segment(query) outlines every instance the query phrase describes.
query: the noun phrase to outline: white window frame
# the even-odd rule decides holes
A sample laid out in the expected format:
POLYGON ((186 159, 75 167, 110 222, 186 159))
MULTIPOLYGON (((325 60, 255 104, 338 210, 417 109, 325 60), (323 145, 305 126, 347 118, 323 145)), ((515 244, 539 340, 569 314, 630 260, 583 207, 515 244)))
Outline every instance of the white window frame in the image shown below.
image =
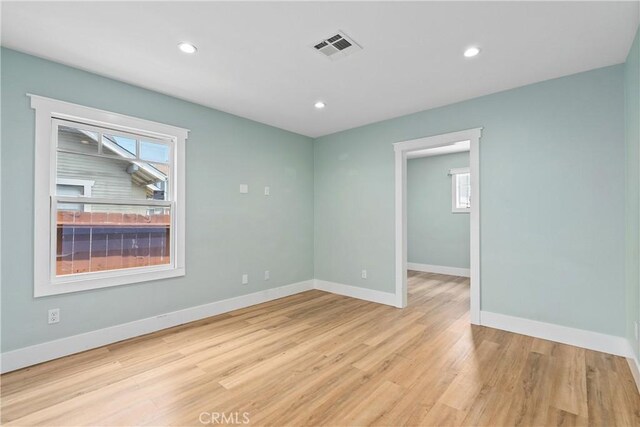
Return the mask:
POLYGON ((450 169, 449 174, 451 177, 451 191, 452 209, 452 213, 471 213, 471 206, 465 208, 461 208, 457 207, 458 192, 457 179, 457 175, 466 174, 470 174, 470 170, 467 166, 466 168, 458 168, 450 169))
POLYGON ((58 185, 63 185, 72 186, 83 187, 83 197, 92 197, 92 188, 96 181, 90 180, 75 179, 65 178, 57 178, 56 183, 58 185))
MULTIPOLYGON (((34 297, 39 297, 129 284, 186 275, 185 262, 185 145, 189 130, 182 128, 128 116, 31 94, 27 94, 31 99, 31 106, 35 111, 34 237, 34 297), (60 179, 56 179, 56 158, 57 148, 55 142, 55 119, 68 120, 123 132, 128 132, 157 139, 169 140, 172 147, 173 174, 170 191, 172 195, 171 242, 172 262, 166 265, 74 274, 67 276, 55 276, 54 222, 52 204, 55 194, 57 183, 62 183, 60 179)), ((153 200, 132 201, 132 204, 154 204, 153 200)), ((105 198, 102 203, 110 203, 105 198)), ((73 200, 82 201, 82 197, 73 200)))

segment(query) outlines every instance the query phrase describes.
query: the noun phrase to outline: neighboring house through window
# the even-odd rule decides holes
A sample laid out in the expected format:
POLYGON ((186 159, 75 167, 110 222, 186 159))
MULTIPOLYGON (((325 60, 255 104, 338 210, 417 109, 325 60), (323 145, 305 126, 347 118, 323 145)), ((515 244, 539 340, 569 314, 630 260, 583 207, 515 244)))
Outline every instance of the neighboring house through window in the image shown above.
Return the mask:
POLYGON ((459 168, 455 169, 451 169, 449 173, 452 180, 452 213, 469 213, 471 210, 471 180, 469 168, 459 168))
POLYGON ((187 130, 32 95, 32 107, 36 109, 36 234, 34 288, 35 297, 184 275, 184 146, 187 130))

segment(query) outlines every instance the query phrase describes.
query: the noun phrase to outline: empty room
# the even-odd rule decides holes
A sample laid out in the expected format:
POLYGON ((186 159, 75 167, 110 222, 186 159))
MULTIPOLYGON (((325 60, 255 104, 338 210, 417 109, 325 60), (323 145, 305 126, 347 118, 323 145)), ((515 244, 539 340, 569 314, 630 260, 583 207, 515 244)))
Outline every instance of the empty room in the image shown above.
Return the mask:
POLYGON ((425 2, 1 1, 0 6, 0 423, 17 426, 197 426, 208 425, 337 426, 640 426, 640 1, 425 2))
POLYGON ((410 152, 407 156, 407 249, 408 288, 414 304, 428 304, 432 306, 428 311, 430 319, 435 320, 439 317, 433 313, 445 313, 450 317, 457 318, 465 316, 469 312, 470 264, 470 212, 471 208, 469 154, 469 141, 461 141, 455 144, 410 152))

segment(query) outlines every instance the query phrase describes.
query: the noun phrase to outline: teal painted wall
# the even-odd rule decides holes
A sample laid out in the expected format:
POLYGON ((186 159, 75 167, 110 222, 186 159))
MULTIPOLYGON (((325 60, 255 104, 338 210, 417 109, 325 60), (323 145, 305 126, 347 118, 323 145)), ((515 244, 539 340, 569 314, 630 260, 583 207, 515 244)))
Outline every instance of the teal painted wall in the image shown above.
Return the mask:
POLYGON ((470 215, 466 213, 452 213, 451 177, 447 175, 450 169, 469 167, 469 152, 435 156, 408 160, 407 175, 407 230, 408 262, 460 268, 469 268, 470 258, 470 215))
POLYGON ((623 65, 617 65, 523 87, 318 138, 315 144, 315 277, 319 279, 390 292, 394 292, 394 155, 391 143, 477 127, 484 127, 480 145, 481 223, 481 306, 483 310, 621 336, 625 336, 624 232, 624 132, 623 65), (368 279, 359 279, 362 268, 368 268, 368 279))
POLYGON ((1 58, 2 182, 2 285, 2 351, 9 350, 236 296, 313 278, 313 141, 309 138, 58 64, 2 48, 1 58), (187 143, 187 220, 186 277, 43 298, 33 299, 33 282, 34 112, 25 93, 31 93, 183 127, 191 130, 187 143), (61 323, 54 325, 46 324, 48 308, 61 308, 61 323), (241 183, 249 184, 250 193, 242 196, 238 190, 241 183), (245 286, 239 285, 242 273, 249 273, 250 283, 245 286), (262 189, 266 184, 271 187, 271 196, 264 197, 262 189), (272 280, 263 282, 263 271, 269 269, 272 280))
POLYGON ((640 321, 640 181, 640 40, 640 29, 636 34, 635 39, 624 66, 625 82, 625 127, 626 167, 626 266, 627 336, 631 343, 636 355, 640 357, 640 345, 635 337, 634 328, 634 322, 640 321))
POLYGON ((393 142, 480 126, 484 127, 481 149, 481 187, 482 309, 522 317, 622 336, 629 333, 630 296, 638 295, 638 288, 625 278, 625 210, 625 183, 624 152, 637 146, 637 54, 638 38, 627 63, 536 84, 374 124, 313 140, 305 137, 72 68, 5 49, 1 53, 1 174, 2 352, 18 348, 310 278, 315 278, 391 292, 394 288, 393 142), (192 129, 187 146, 187 277, 38 299, 32 298, 34 116, 25 93, 29 92, 192 129), (50 326, 45 322, 48 308, 60 307, 62 323, 50 326), (237 192, 239 183, 249 183, 252 193, 242 196, 237 192), (270 184, 272 196, 265 199, 257 189, 270 184), (240 286, 240 274, 250 273, 250 285, 240 286), (259 280, 267 267, 271 272, 270 282, 259 280), (360 270, 368 269, 368 279, 360 279, 360 270), (625 92, 627 125, 625 146, 625 92))

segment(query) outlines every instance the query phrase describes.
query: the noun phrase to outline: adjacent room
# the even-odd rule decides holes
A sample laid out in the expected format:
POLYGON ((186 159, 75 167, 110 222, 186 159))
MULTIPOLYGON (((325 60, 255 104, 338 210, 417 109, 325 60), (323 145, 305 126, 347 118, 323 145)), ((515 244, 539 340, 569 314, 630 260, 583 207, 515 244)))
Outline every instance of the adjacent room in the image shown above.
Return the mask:
POLYGON ((0 423, 18 426, 178 426, 219 425, 326 426, 639 426, 640 415, 640 1, 423 2, 1 1, 0 6, 0 423))
POLYGON ((425 299, 432 304, 442 304, 450 314, 466 315, 470 308, 469 290, 470 284, 470 227, 471 193, 469 161, 469 141, 463 141, 447 146, 413 151, 407 155, 407 247, 408 291, 411 299, 418 304, 420 299, 425 299))
POLYGON ((471 202, 470 185, 469 154, 468 149, 457 152, 443 153, 432 153, 434 149, 426 150, 410 157, 407 168, 407 206, 408 266, 410 270, 466 277, 470 275, 470 215, 471 202))

